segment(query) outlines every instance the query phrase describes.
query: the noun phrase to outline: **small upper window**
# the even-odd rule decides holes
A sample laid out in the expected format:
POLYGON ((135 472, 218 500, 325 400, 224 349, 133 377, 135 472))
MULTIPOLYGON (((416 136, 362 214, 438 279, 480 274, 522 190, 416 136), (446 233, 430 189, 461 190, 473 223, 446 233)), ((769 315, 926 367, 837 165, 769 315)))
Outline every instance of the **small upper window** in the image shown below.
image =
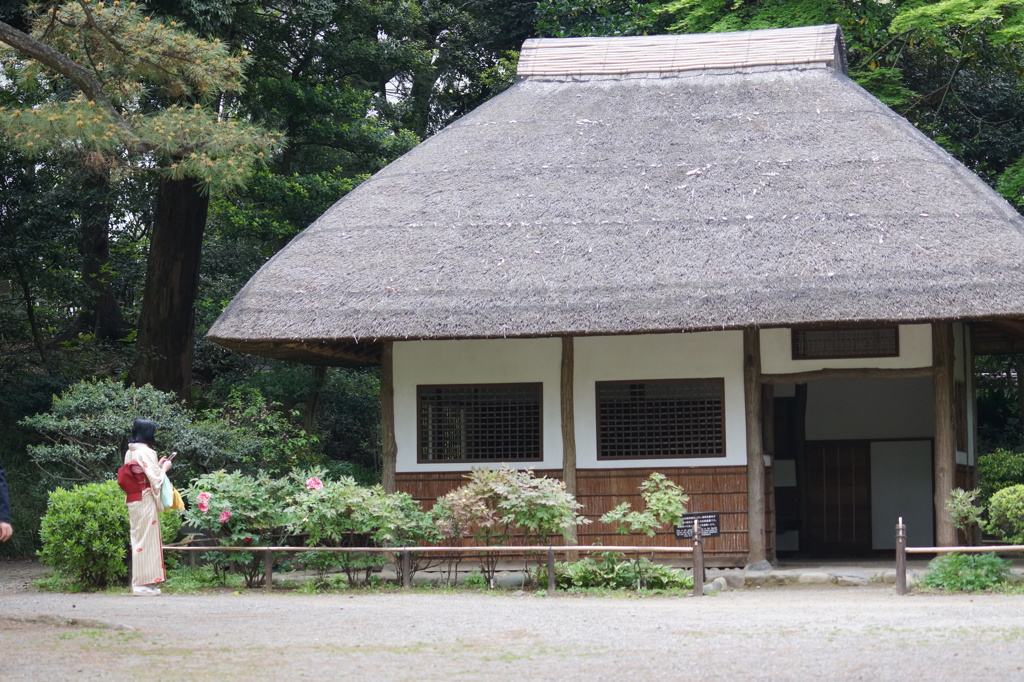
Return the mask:
POLYGON ((418 461, 423 462, 479 462, 540 461, 542 457, 542 383, 445 386, 418 386, 418 461))
POLYGON ((895 357, 899 355, 898 326, 809 329, 792 329, 792 359, 821 359, 895 357))

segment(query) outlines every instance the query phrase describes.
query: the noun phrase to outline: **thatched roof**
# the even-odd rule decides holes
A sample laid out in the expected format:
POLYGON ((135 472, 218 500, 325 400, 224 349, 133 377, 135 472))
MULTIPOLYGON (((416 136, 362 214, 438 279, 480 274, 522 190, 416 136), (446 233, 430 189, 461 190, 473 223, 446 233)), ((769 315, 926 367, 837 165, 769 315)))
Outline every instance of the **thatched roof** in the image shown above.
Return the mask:
POLYGON ((527 41, 517 84, 403 156, 343 198, 264 266, 241 291, 209 332, 213 340, 231 349, 316 362, 373 362, 379 340, 615 334, 822 323, 1016 317, 1024 316, 1024 220, 981 180, 846 76, 841 31, 828 26, 717 35, 527 41))

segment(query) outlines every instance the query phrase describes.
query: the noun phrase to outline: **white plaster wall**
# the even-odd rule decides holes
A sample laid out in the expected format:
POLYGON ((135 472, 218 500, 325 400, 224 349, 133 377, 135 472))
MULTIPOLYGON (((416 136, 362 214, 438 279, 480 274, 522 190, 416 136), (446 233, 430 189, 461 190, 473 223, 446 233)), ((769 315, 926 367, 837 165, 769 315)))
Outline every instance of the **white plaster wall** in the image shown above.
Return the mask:
POLYGON ((543 462, 508 463, 512 468, 560 469, 562 465, 562 450, 560 404, 561 340, 547 339, 456 340, 395 342, 394 347, 395 408, 397 452, 396 471, 401 472, 424 471, 469 471, 474 465, 470 463, 440 463, 416 464, 417 422, 416 387, 422 385, 542 382, 543 462))
POLYGON ((932 382, 930 378, 907 379, 860 379, 815 381, 808 384, 806 435, 807 440, 867 440, 905 438, 932 438, 934 434, 934 416, 932 400, 932 382))
POLYGON ((895 527, 899 517, 903 517, 907 530, 908 546, 931 546, 934 541, 932 493, 932 441, 896 441, 872 442, 870 446, 872 549, 895 549, 895 527))
POLYGON ((575 430, 578 469, 599 468, 639 468, 657 466, 718 466, 746 464, 746 443, 742 361, 743 353, 743 331, 725 331, 682 334, 665 334, 630 336, 584 337, 575 339, 574 369, 575 430), (647 459, 631 461, 597 459, 597 424, 595 382, 621 380, 680 379, 687 378, 724 378, 726 456, 713 458, 647 459))
POLYGON ((794 360, 792 354, 791 332, 790 328, 764 329, 760 332, 762 363, 762 372, 766 374, 781 374, 840 368, 882 368, 886 369, 927 367, 932 365, 931 334, 931 326, 927 324, 904 325, 899 325, 899 356, 884 358, 854 358, 794 360))

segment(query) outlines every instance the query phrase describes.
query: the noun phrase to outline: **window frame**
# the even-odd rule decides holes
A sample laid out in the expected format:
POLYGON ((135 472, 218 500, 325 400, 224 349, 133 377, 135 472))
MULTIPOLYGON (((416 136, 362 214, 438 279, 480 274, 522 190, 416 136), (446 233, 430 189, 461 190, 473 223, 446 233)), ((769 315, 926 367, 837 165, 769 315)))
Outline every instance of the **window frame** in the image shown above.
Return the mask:
POLYGON ((706 459, 723 459, 727 457, 727 437, 725 377, 694 377, 692 378, 671 378, 595 381, 596 455, 598 461, 632 462, 654 460, 683 460, 706 459), (720 440, 721 446, 719 454, 682 455, 678 454, 633 456, 613 455, 603 455, 602 436, 602 424, 600 388, 602 385, 621 384, 691 383, 697 382, 713 382, 719 389, 719 399, 721 403, 721 427, 720 440))
POLYGON ((811 326, 791 327, 790 332, 790 341, 791 361, 803 361, 861 359, 900 358, 900 325, 895 323, 830 326, 811 326), (797 355, 797 338, 798 334, 810 332, 837 332, 860 331, 878 331, 881 330, 890 330, 894 332, 895 336, 894 352, 882 354, 838 354, 803 356, 797 355))
POLYGON ((416 464, 432 465, 455 464, 485 464, 506 463, 511 464, 544 462, 544 399, 543 382, 495 382, 490 383, 430 384, 416 384, 416 464), (511 459, 467 459, 464 455, 458 459, 432 459, 424 457, 423 433, 420 422, 422 415, 422 396, 424 391, 442 389, 460 389, 471 388, 475 389, 500 388, 505 387, 535 387, 537 392, 538 424, 538 453, 537 457, 511 459))

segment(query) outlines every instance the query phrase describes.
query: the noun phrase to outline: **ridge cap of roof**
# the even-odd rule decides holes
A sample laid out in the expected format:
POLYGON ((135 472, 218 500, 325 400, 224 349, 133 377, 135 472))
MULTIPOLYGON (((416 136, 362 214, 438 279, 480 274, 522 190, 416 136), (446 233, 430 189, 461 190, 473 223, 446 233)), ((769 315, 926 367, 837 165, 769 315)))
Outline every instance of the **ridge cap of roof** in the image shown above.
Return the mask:
POLYGON ((759 66, 786 66, 817 63, 825 64, 845 74, 847 69, 845 45, 841 28, 835 24, 723 33, 606 37, 528 39, 523 45, 518 68, 518 77, 539 77, 585 75, 610 75, 636 73, 672 73, 688 71, 759 66))

